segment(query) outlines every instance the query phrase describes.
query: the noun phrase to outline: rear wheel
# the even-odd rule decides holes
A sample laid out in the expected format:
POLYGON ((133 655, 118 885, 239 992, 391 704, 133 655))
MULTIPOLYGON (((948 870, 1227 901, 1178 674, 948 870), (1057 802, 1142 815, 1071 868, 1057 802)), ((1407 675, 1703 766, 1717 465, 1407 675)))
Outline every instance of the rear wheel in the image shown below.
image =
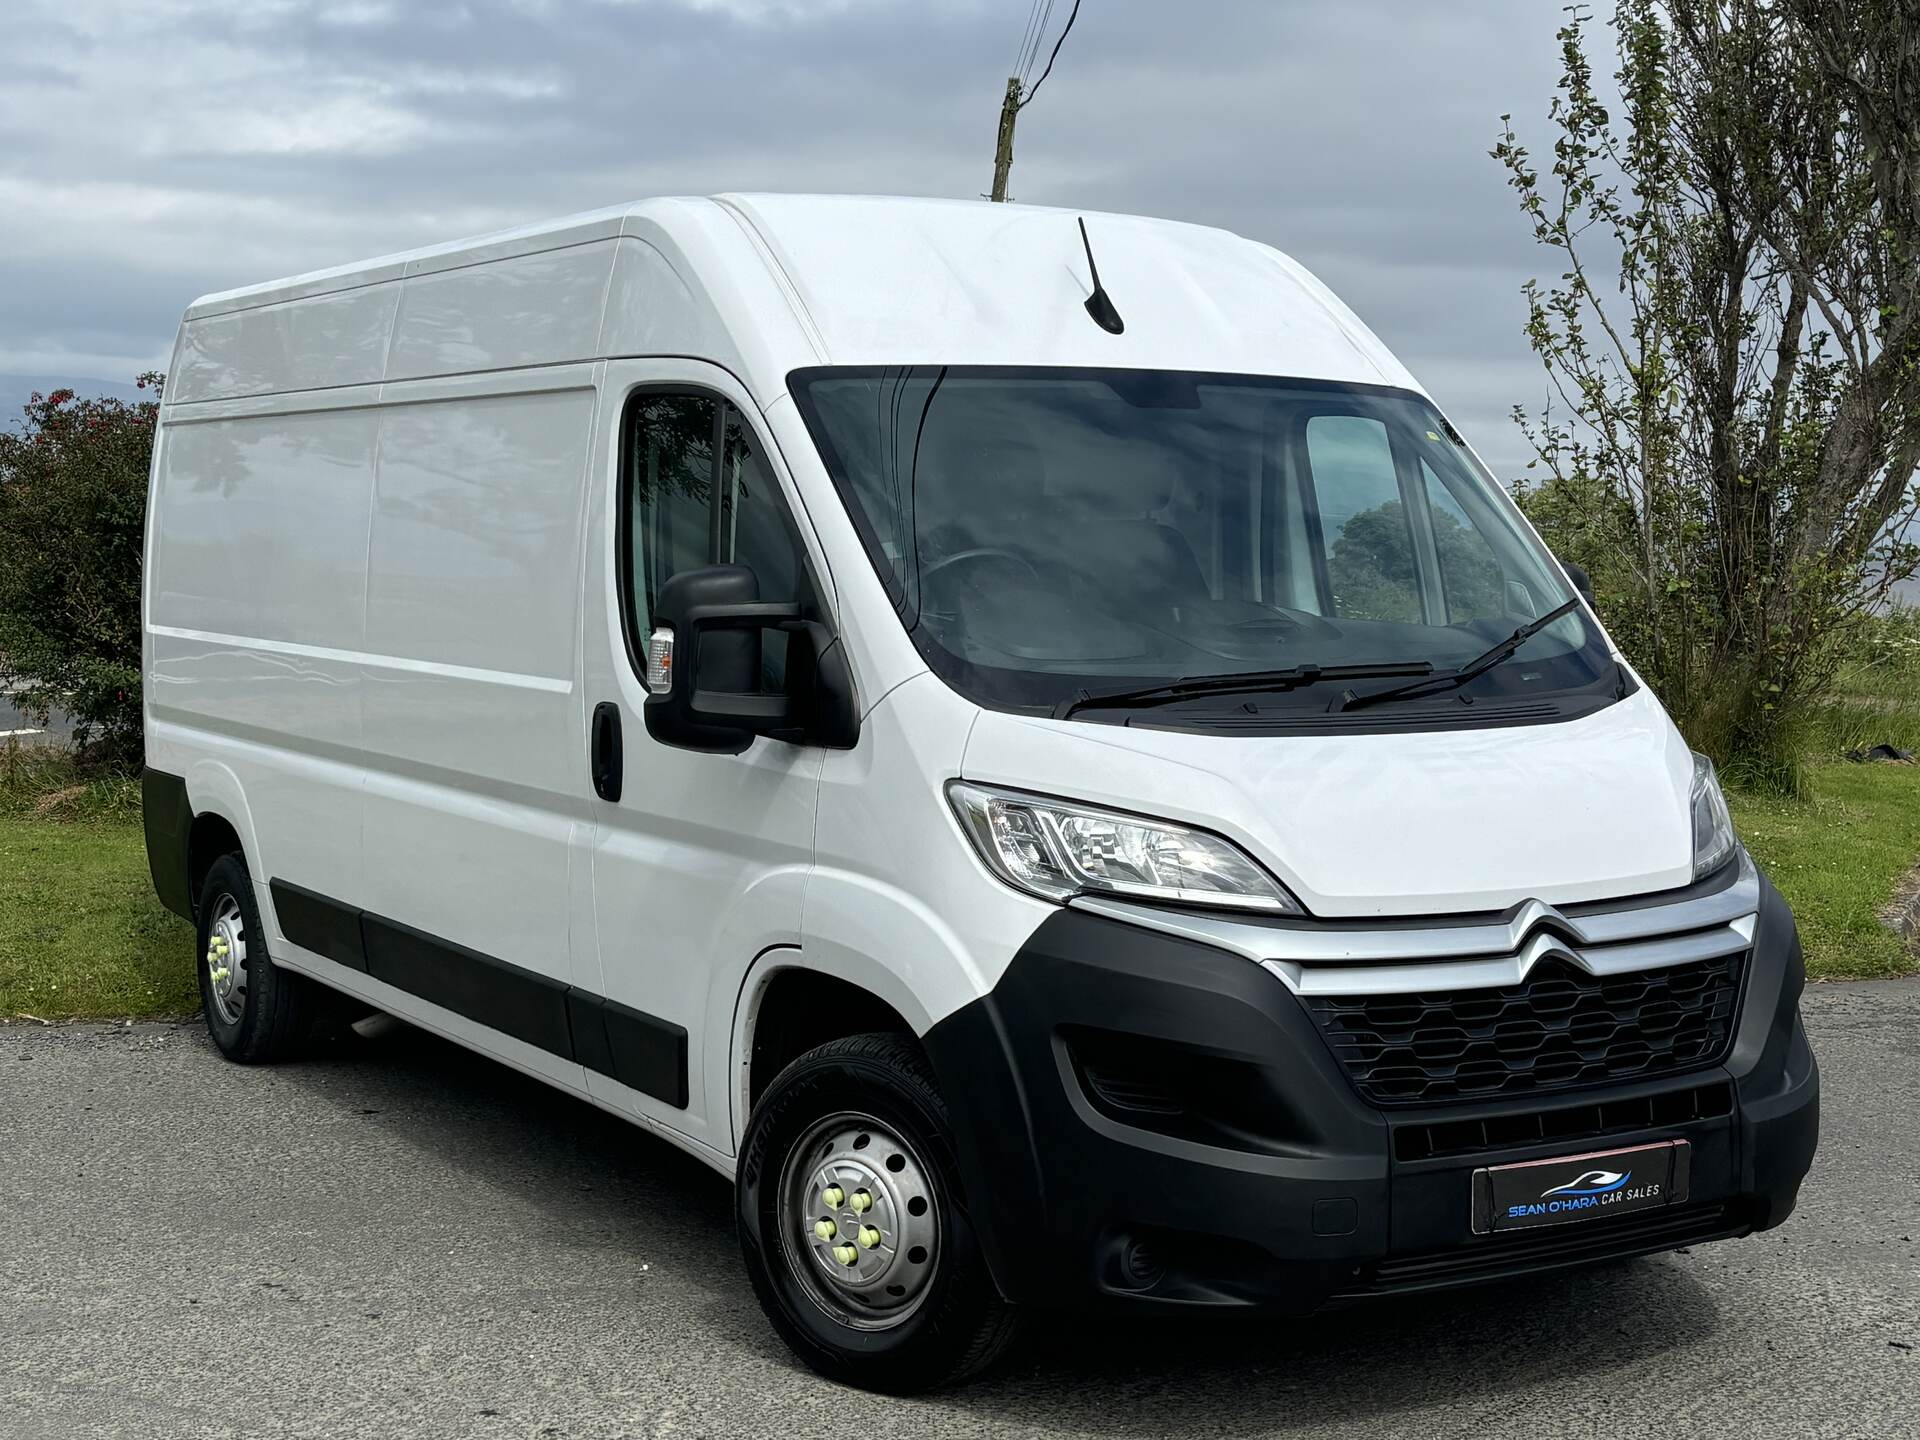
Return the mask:
POLYGON ((240 1063, 267 1063, 295 1055, 310 1037, 323 1009, 314 982, 275 966, 268 953, 265 932, 243 856, 236 852, 219 858, 210 869, 202 889, 198 911, 199 981, 204 1013, 212 1039, 226 1057, 240 1063))
POLYGON ((956 1381, 991 1364, 1011 1339, 1015 1312, 999 1297, 975 1241, 961 1191, 945 1107, 917 1044, 902 1035, 866 1035, 830 1042, 795 1060, 773 1083, 749 1120, 736 1195, 745 1262, 764 1310, 796 1355, 826 1377, 871 1389, 907 1394, 956 1381))

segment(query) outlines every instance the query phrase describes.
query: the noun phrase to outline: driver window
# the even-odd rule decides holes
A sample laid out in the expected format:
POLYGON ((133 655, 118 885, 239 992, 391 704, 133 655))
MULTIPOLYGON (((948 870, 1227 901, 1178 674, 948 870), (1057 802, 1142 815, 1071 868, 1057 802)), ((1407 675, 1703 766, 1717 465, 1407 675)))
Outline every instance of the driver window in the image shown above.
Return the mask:
MULTIPOLYGON (((762 601, 789 602, 803 598, 804 574, 790 517, 755 432, 740 411, 710 395, 641 393, 629 408, 625 455, 629 541, 623 578, 637 635, 645 635, 662 586, 677 572, 714 563, 738 563, 754 569, 762 601)), ((787 636, 763 631, 762 685, 770 692, 784 688, 787 636)))
POLYGON ((675 574, 709 562, 715 399, 691 395, 643 395, 631 410, 628 456, 631 515, 631 578, 637 595, 636 620, 644 632, 662 586, 675 574))
MULTIPOLYGON (((763 601, 790 601, 799 594, 798 558, 783 500, 761 455, 758 441, 738 411, 729 406, 726 412, 721 484, 718 562, 746 565, 755 571, 763 601)), ((762 684, 768 693, 784 690, 787 635, 767 630, 762 635, 762 684)))

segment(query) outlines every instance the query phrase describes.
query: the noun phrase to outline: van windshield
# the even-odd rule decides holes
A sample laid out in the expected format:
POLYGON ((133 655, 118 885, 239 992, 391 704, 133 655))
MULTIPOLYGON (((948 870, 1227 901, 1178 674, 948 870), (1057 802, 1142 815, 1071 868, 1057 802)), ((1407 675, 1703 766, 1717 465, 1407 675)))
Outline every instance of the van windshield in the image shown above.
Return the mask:
MULTIPOLYGON (((1081 695, 1184 680, 1309 667, 1392 666, 1454 671, 1573 597, 1507 500, 1426 400, 1406 390, 1247 376, 1158 371, 931 367, 802 369, 790 377, 795 398, 869 554, 924 656, 946 680, 985 705, 1053 710, 1081 695)), ((1446 700, 1614 692, 1614 667, 1598 634, 1576 607, 1446 700)), ((1328 687, 1307 680, 1256 697, 1197 697, 1170 710, 1329 710, 1328 687)), ((1392 683, 1354 680, 1355 691, 1392 683)))

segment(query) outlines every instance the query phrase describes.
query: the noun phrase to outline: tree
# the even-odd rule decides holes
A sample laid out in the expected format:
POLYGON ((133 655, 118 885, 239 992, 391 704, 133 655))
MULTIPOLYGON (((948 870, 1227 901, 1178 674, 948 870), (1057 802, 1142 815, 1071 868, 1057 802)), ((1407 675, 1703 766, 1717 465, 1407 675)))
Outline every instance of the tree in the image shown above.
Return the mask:
MULTIPOLYGON (((80 400, 68 389, 36 395, 25 408, 25 427, 0 431, 0 677, 21 687, 16 697, 23 710, 44 720, 52 707, 65 708, 75 719, 76 740, 97 759, 116 768, 136 768, 141 760, 141 634, 140 579, 149 469, 158 401, 80 400)), ((163 377, 148 373, 138 383, 158 395, 163 377)))
POLYGON ((1516 493, 1556 548, 1592 571, 1609 625, 1695 742, 1749 781, 1784 786, 1797 782, 1796 719, 1830 687, 1842 639, 1920 564, 1920 550, 1903 538, 1920 504, 1920 182, 1920 0, 1620 0, 1613 19, 1623 116, 1617 124, 1602 101, 1588 54, 1589 12, 1576 6, 1561 32, 1563 76, 1550 116, 1557 132, 1549 174, 1543 176, 1507 119, 1494 155, 1506 168, 1537 241, 1557 252, 1565 268, 1557 282, 1528 284, 1528 337, 1550 376, 1552 401, 1537 415, 1515 410, 1547 478, 1516 493))
MULTIPOLYGON (((1328 569, 1336 612, 1347 617, 1421 623, 1420 585, 1404 503, 1396 499, 1350 517, 1343 525, 1329 557, 1328 569)), ((1506 618, 1510 610, 1502 573, 1484 537, 1437 506, 1428 510, 1448 612, 1438 623, 1449 624, 1480 617, 1506 618)))

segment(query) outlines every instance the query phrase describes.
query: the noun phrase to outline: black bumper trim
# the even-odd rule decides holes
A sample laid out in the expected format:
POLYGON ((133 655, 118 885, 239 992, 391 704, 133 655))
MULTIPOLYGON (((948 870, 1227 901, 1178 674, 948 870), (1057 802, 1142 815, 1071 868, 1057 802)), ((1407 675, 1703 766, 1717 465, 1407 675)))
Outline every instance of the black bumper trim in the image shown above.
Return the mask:
POLYGON ((189 845, 193 816, 184 778, 146 767, 142 776, 142 806, 144 837, 151 878, 157 897, 167 909, 191 921, 197 896, 190 894, 189 845))
POLYGON ((1583 1223, 1537 1231, 1484 1237, 1473 1244, 1422 1254, 1389 1257, 1362 1267, 1360 1284, 1336 1291, 1330 1300, 1344 1301, 1485 1283, 1605 1259, 1662 1253, 1685 1245, 1746 1234, 1755 1226, 1739 1206, 1723 1203, 1696 1207, 1679 1206, 1647 1215, 1583 1223))
POLYGON ((1111 1304, 1172 1311, 1203 1305, 1304 1313, 1351 1295, 1456 1284, 1768 1229, 1790 1215, 1818 1139, 1818 1076, 1797 1018, 1803 971, 1790 913, 1764 881, 1733 1046, 1721 1063, 1687 1076, 1643 1078, 1564 1096, 1464 1102, 1407 1113, 1371 1105, 1356 1092, 1301 1001, 1267 970, 1222 947, 1069 907, 1048 915, 988 994, 944 1018, 922 1037, 952 1116, 967 1207, 994 1278, 1009 1300, 1038 1305, 1111 1304), (1621 1217, 1568 1227, 1546 1240, 1471 1234, 1471 1171, 1483 1166, 1578 1153, 1599 1132, 1605 1148, 1683 1139, 1691 1162, 1687 1200, 1646 1219, 1621 1217))

